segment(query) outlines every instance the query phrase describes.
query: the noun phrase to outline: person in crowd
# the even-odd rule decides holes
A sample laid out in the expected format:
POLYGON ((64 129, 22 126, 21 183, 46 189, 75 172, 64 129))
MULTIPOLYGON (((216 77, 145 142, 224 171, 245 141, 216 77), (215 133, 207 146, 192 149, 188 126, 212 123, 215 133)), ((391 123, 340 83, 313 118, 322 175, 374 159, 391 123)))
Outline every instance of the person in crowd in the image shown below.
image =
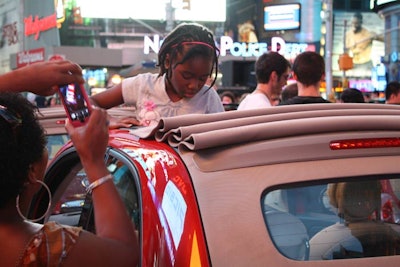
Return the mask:
POLYGON ((59 103, 58 104, 58 100, 57 95, 53 95, 53 96, 48 97, 46 101, 46 107, 54 107, 58 105, 62 105, 59 103))
POLYGON ((226 111, 238 110, 237 109, 238 104, 237 102, 237 98, 235 94, 231 91, 227 90, 229 91, 223 91, 223 92, 218 95, 220 95, 221 103, 223 104, 225 112, 226 111))
POLYGON ((400 234, 389 224, 384 223, 380 220, 382 200, 381 198, 382 188, 380 181, 373 180, 361 181, 344 182, 329 184, 327 188, 327 195, 329 202, 339 218, 338 222, 323 229, 314 235, 310 240, 310 260, 321 260, 344 259, 349 257, 356 258, 396 255, 400 255, 400 234))
POLYGON ((262 108, 270 107, 278 104, 282 89, 287 83, 290 73, 290 63, 280 54, 276 52, 267 52, 262 55, 256 60, 255 67, 255 72, 257 83, 256 89, 239 103, 238 110, 262 108))
POLYGON ((220 96, 222 104, 226 104, 230 105, 228 104, 233 104, 237 102, 236 99, 236 97, 234 93, 230 91, 225 91, 221 93, 220 96))
POLYGON ((365 101, 363 93, 359 90, 355 88, 347 88, 341 93, 340 98, 340 102, 343 103, 365 103, 365 101))
POLYGON ((35 104, 38 108, 42 108, 46 107, 46 98, 45 96, 37 95, 35 98, 35 104))
POLYGON ((324 79, 325 75, 325 65, 324 58, 319 54, 315 52, 310 51, 306 51, 301 53, 297 55, 292 66, 293 78, 297 81, 298 89, 298 94, 299 95, 280 103, 280 105, 296 104, 319 103, 329 103, 331 102, 321 97, 320 92, 320 82, 324 79))
POLYGON ((43 186, 49 194, 51 201, 51 192, 43 181, 44 175, 48 163, 44 130, 38 122, 37 108, 20 93, 24 90, 29 90, 36 94, 51 95, 59 84, 82 82, 82 70, 78 65, 71 62, 58 62, 54 61, 34 64, 5 74, 0 77, 0 140, 2 149, 0 153, 0 186, 0 239, 3 245, 0 255, 2 266, 137 266, 139 259, 139 247, 134 227, 127 213, 104 162, 104 155, 108 140, 107 114, 105 110, 94 108, 87 125, 75 129, 67 120, 66 128, 74 144, 90 182, 95 211, 96 235, 85 231, 78 227, 64 226, 54 222, 35 223, 45 217, 49 210, 42 217, 29 219, 26 214, 32 197, 43 186), (21 77, 16 83, 6 78, 21 77))
POLYGON ((296 82, 292 83, 291 83, 284 87, 284 88, 281 94, 281 98, 280 101, 283 102, 287 101, 292 98, 298 95, 298 87, 296 82))
POLYGON ((396 81, 393 81, 388 83, 385 89, 385 96, 386 100, 385 103, 388 104, 400 104, 400 83, 396 81))
POLYGON ((208 28, 196 23, 182 23, 169 33, 164 40, 158 54, 158 65, 160 69, 159 74, 146 73, 125 79, 119 84, 101 93, 91 96, 91 100, 94 105, 107 109, 124 103, 134 106, 136 110, 136 118, 132 119, 113 122, 112 127, 139 125, 146 126, 159 121, 161 117, 168 117, 192 113, 210 113, 223 112, 224 108, 216 90, 212 89, 216 79, 218 70, 218 58, 219 52, 212 33, 208 28), (210 85, 205 86, 207 79, 215 72, 214 79, 210 85))
POLYGON ((382 41, 384 40, 383 36, 378 35, 375 33, 363 27, 363 15, 359 12, 355 12, 351 20, 351 29, 346 34, 346 40, 345 45, 353 59, 354 67, 355 68, 359 67, 368 68, 368 69, 372 67, 372 57, 371 59, 372 44, 374 40, 382 41))

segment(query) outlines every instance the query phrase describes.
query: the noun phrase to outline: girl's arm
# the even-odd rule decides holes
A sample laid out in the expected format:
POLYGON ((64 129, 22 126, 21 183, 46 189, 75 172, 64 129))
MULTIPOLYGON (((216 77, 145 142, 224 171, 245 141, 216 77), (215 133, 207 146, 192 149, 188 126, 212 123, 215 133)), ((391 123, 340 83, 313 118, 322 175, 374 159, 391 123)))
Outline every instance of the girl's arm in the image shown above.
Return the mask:
POLYGON ((93 105, 106 109, 112 108, 113 107, 118 106, 124 103, 122 93, 122 83, 119 84, 114 86, 100 93, 94 95, 90 97, 90 100, 93 105))

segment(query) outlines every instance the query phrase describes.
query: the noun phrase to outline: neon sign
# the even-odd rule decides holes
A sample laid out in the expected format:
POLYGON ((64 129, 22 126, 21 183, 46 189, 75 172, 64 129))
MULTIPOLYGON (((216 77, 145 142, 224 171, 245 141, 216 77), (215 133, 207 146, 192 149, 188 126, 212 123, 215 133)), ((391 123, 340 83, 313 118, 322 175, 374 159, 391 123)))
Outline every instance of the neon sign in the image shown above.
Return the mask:
POLYGON ((37 14, 34 19, 33 19, 32 15, 26 18, 24 18, 25 32, 25 36, 27 36, 34 35, 34 39, 37 40, 39 39, 40 32, 46 31, 57 27, 57 14, 55 13, 49 16, 40 19, 37 14))
POLYGON ((27 51, 25 51, 17 53, 17 66, 18 68, 37 62, 41 62, 45 60, 44 56, 45 54, 45 49, 43 48, 36 48, 38 49, 34 49, 27 51))
MULTIPOLYGON (((268 47, 267 43, 245 43, 233 42, 232 38, 228 36, 221 37, 221 42, 219 46, 217 45, 220 49, 220 56, 226 56, 228 50, 233 56, 250 57, 254 56, 257 57, 268 51, 268 47)), ((153 40, 146 36, 144 38, 144 54, 149 54, 151 50, 157 54, 162 43, 159 35, 154 35, 153 40)), ((282 38, 278 37, 272 37, 272 51, 278 51, 282 54, 285 49, 285 42, 282 38)))
MULTIPOLYGON (((280 37, 273 37, 271 40, 271 46, 269 47, 267 43, 248 43, 234 42, 232 38, 228 36, 222 36, 220 40, 220 44, 216 44, 220 49, 220 56, 226 56, 228 51, 232 56, 239 57, 259 57, 264 53, 269 51, 273 51, 278 52, 283 55, 288 59, 292 59, 300 53, 306 51, 315 51, 315 46, 304 43, 286 43, 284 39, 280 37)), ((152 40, 149 36, 144 36, 144 54, 148 54, 152 51, 158 53, 163 40, 161 40, 159 35, 154 35, 152 40)))

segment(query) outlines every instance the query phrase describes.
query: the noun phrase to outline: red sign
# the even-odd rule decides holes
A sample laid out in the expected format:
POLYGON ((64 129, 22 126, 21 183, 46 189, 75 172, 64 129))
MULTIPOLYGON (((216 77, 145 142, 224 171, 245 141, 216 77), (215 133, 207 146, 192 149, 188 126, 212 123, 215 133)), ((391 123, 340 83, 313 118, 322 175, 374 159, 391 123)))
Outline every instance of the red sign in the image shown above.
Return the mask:
POLYGON ((32 15, 24 19, 25 31, 25 36, 35 35, 35 40, 38 40, 40 33, 40 32, 49 30, 57 27, 57 14, 55 13, 49 16, 45 17, 41 19, 36 15, 34 19, 33 19, 32 15))
POLYGON ((62 60, 66 59, 65 55, 55 54, 51 55, 50 55, 48 59, 49 61, 62 60))
POLYGON ((19 68, 28 65, 32 63, 45 61, 45 49, 43 48, 37 48, 39 49, 34 49, 17 53, 17 67, 19 68))

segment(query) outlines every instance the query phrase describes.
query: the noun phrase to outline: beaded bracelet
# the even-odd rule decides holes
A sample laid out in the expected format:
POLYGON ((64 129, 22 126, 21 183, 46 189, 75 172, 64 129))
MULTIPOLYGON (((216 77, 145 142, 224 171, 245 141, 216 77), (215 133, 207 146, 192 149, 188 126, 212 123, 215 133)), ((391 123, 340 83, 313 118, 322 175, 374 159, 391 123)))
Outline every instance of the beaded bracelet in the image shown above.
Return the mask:
POLYGON ((89 185, 87 186, 86 191, 88 193, 92 193, 93 190, 97 187, 103 184, 108 181, 113 179, 113 175, 111 174, 109 174, 105 176, 100 178, 93 182, 89 185))

